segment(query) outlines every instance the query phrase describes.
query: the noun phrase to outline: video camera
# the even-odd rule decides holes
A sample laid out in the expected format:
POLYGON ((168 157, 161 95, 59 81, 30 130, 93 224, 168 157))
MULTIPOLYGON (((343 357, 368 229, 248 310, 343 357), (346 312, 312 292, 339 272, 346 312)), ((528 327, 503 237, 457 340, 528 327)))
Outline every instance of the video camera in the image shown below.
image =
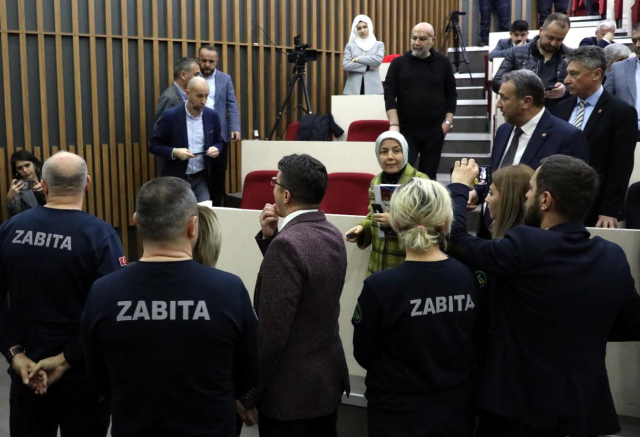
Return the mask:
POLYGON ((316 61, 318 57, 318 51, 314 49, 308 49, 312 44, 301 44, 301 39, 300 35, 294 37, 294 46, 293 51, 286 53, 288 62, 293 63, 299 65, 303 65, 307 62, 316 61))
POLYGON ((449 20, 456 22, 458 22, 460 16, 463 16, 467 14, 466 12, 456 11, 452 11, 449 16, 449 20))

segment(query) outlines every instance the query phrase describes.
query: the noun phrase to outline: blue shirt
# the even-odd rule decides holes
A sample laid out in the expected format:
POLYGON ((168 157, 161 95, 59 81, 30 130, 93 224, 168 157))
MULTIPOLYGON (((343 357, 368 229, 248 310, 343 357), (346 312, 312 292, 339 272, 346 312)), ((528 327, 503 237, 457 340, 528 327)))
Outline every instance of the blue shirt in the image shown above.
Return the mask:
POLYGON ((587 124, 588 120, 594 109, 598 101, 604 90, 602 84, 597 91, 586 99, 578 98, 577 103, 572 113, 570 118, 569 123, 573 124, 574 120, 575 120, 579 110, 579 106, 580 102, 584 101, 586 102, 584 112, 584 116, 581 128, 584 132, 584 129, 587 124))
POLYGON ((178 89, 179 93, 185 103, 187 101, 187 97, 185 92, 174 80, 174 86, 178 89))

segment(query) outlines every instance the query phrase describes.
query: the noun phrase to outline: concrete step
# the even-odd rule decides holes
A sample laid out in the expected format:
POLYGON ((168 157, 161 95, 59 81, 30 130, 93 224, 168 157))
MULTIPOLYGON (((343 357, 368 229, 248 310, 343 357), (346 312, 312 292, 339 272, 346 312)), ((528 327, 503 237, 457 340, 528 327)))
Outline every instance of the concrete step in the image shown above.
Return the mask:
POLYGON ((489 128, 488 123, 488 119, 486 115, 482 116, 460 116, 456 114, 454 125, 454 133, 487 133, 489 128))
POLYGON ((457 100, 456 116, 487 116, 487 110, 488 100, 457 100))
POLYGON ((464 100, 479 99, 486 99, 485 92, 485 87, 481 85, 477 86, 457 87, 458 99, 464 100))
POLYGON ((445 148, 441 156, 441 159, 438 170, 438 173, 450 173, 451 169, 454 165, 456 160, 460 160, 462 158, 474 158, 479 165, 490 165, 490 160, 491 156, 490 153, 452 153, 448 152, 445 145, 445 148))
POLYGON ((590 16, 576 16, 570 17, 570 20, 572 24, 578 22, 593 21, 597 22, 601 21, 602 18, 598 15, 592 15, 590 16))
POLYGON ((484 72, 481 73, 471 73, 471 79, 469 73, 458 73, 454 74, 456 81, 456 87, 468 87, 485 86, 485 76, 484 72))
MULTIPOLYGON (((467 47, 466 50, 467 56, 469 63, 469 69, 464 62, 464 58, 462 53, 459 54, 460 66, 460 71, 468 72, 470 69, 472 73, 481 73, 485 71, 485 57, 489 52, 487 47, 467 47)), ((453 64, 455 54, 453 48, 448 48, 448 57, 453 64)), ((454 73, 456 70, 455 64, 453 65, 454 73)))
MULTIPOLYGON (((462 154, 485 154, 490 153, 491 147, 491 135, 488 133, 457 133, 449 133, 446 137, 443 151, 447 153, 462 154)), ((454 126, 457 130, 457 125, 454 126)))

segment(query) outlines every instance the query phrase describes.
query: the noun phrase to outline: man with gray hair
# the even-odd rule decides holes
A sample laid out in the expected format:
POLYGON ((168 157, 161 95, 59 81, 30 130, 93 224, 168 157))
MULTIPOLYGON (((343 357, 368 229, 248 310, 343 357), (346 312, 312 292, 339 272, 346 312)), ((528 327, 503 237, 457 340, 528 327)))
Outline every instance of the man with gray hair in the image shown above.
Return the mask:
POLYGON ((238 276, 199 264, 192 259, 193 248, 198 238, 198 217, 197 202, 189 184, 180 178, 165 177, 152 180, 143 185, 137 197, 134 221, 142 239, 143 255, 140 261, 123 270, 95 282, 89 294, 82 322, 82 335, 89 379, 111 403, 113 436, 236 436, 236 397, 254 385, 257 372, 257 320, 247 291, 238 276))
POLYGON ((622 44, 611 44, 604 49, 604 54, 606 59, 607 65, 607 74, 611 69, 613 64, 624 60, 628 59, 631 53, 631 51, 626 45, 622 44))
POLYGON ((174 66, 174 81, 161 95, 156 105, 155 118, 154 123, 157 123, 160 116, 164 111, 175 106, 181 105, 185 103, 187 99, 186 91, 188 83, 192 78, 200 75, 200 66, 196 58, 185 57, 178 60, 174 66))
POLYGON ((127 265, 118 234, 112 226, 82 211, 84 195, 91 183, 85 160, 74 154, 60 151, 45 162, 42 173, 42 187, 48 203, 43 207, 27 210, 0 226, 0 348, 10 364, 11 387, 10 400, 10 435, 55 435, 57 428, 65 436, 106 436, 109 424, 109 405, 88 385, 82 348, 79 342, 80 320, 89 289, 95 280, 127 265))
POLYGON ((624 202, 634 164, 637 130, 637 112, 635 108, 604 89, 602 83, 606 69, 606 60, 602 48, 594 46, 583 46, 569 53, 566 58, 568 63, 565 84, 572 97, 561 102, 556 107, 555 114, 583 131, 589 146, 589 163, 596 171, 600 179, 599 192, 585 220, 585 225, 606 228, 616 228, 623 215, 624 202))
MULTIPOLYGON (((538 168, 542 159, 555 154, 562 154, 575 157, 588 162, 588 146, 584 134, 577 128, 551 114, 545 107, 545 90, 542 82, 536 73, 524 69, 510 72, 505 75, 498 94, 497 108, 502 112, 506 122, 497 129, 491 155, 491 164, 494 171, 510 165, 524 164, 534 169, 538 168)), ((470 204, 476 204, 484 199, 487 194, 488 187, 480 186, 470 196, 470 204)), ((488 211, 485 211, 479 233, 483 236, 488 236, 488 227, 491 221, 488 211)))
POLYGON ((453 127, 453 120, 457 103, 456 83, 451 64, 447 57, 432 49, 435 39, 434 27, 427 23, 419 23, 411 31, 411 49, 402 56, 394 59, 390 65, 385 81, 384 100, 391 131, 403 133, 409 145, 409 164, 414 165, 419 154, 421 159, 416 167, 432 179, 436 178, 445 137, 453 127))
POLYGON ((210 90, 208 83, 204 78, 198 76, 191 79, 186 89, 187 99, 186 103, 167 110, 157 122, 150 143, 149 149, 151 153, 164 158, 164 165, 162 171, 162 176, 170 176, 179 177, 188 181, 199 203, 210 199, 211 183, 210 172, 213 165, 213 160, 218 158, 224 146, 221 137, 221 124, 220 119, 216 111, 205 106, 207 101, 210 90))
POLYGON ((580 43, 579 47, 588 46, 598 46, 604 49, 611 44, 616 42, 613 41, 615 34, 616 29, 616 25, 614 21, 608 20, 604 20, 599 22, 596 28, 595 37, 590 37, 584 38, 580 43))

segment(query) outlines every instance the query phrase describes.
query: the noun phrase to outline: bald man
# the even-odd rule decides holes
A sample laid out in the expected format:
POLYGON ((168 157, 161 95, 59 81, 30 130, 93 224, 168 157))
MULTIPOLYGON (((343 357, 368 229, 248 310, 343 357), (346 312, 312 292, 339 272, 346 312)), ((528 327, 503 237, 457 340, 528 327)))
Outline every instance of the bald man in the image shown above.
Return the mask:
POLYGON ((126 262, 119 236, 112 226, 82 211, 84 195, 91 183, 85 160, 74 154, 60 151, 46 161, 42 170, 42 186, 47 202, 45 206, 28 210, 14 217, 0 227, 0 347, 10 366, 11 385, 10 400, 10 434, 17 436, 56 436, 58 427, 62 436, 106 436, 109 424, 109 405, 91 389, 86 377, 83 351, 79 343, 80 321, 87 295, 94 281, 125 266, 126 262))
POLYGON ((216 111, 205 106, 210 92, 209 84, 203 77, 194 77, 189 82, 185 91, 187 99, 184 105, 180 105, 166 110, 157 121, 150 143, 150 152, 165 159, 161 175, 179 177, 188 181, 199 203, 210 199, 210 173, 212 169, 213 160, 218 158, 223 147, 220 119, 216 111))
POLYGON ((411 50, 391 62, 385 81, 385 104, 391 130, 403 133, 409 145, 409 162, 432 179, 436 178, 445 136, 453 127, 453 119, 457 102, 456 84, 451 64, 447 57, 437 52, 432 48, 435 38, 434 28, 429 23, 420 23, 411 30, 411 50), (419 165, 414 165, 419 154, 419 165))

